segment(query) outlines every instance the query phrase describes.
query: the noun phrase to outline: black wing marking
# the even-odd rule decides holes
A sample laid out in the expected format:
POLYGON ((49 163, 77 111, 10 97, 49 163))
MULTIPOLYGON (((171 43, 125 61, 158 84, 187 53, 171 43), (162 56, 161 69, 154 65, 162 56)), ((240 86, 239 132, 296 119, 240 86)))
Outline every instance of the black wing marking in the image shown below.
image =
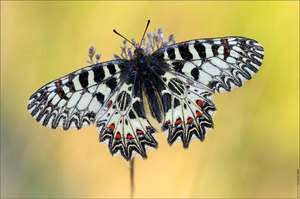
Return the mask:
POLYGON ((227 91, 231 91, 234 87, 242 85, 245 80, 249 80, 259 69, 261 65, 263 57, 263 48, 259 43, 254 40, 242 37, 223 37, 225 38, 204 39, 187 41, 169 46, 168 47, 159 49, 151 55, 153 58, 158 60, 167 62, 175 72, 206 86, 214 92, 227 91))
POLYGON ((157 143, 152 135, 155 131, 147 119, 142 99, 142 81, 136 73, 132 73, 125 81, 109 99, 112 103, 108 106, 97 120, 97 127, 100 133, 99 137, 99 141, 103 141, 107 143, 111 153, 113 154, 121 154, 126 160, 130 160, 136 153, 140 154, 143 158, 147 158, 146 149, 147 146, 157 148, 157 143))
POLYGON ((46 84, 30 97, 28 108, 29 111, 34 118, 45 126, 49 126, 52 128, 60 127, 64 129, 75 128, 79 129, 83 126, 94 123, 96 116, 103 105, 107 103, 109 96, 114 94, 115 90, 119 83, 122 76, 125 72, 129 61, 125 60, 115 60, 107 62, 92 65, 69 74, 63 77, 46 84))

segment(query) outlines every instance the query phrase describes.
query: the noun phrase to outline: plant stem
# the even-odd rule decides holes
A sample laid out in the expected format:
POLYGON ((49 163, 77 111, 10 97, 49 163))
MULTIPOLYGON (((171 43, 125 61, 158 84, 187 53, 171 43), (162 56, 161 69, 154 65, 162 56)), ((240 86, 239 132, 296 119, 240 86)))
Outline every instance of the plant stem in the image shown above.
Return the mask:
POLYGON ((135 197, 133 197, 134 195, 134 156, 130 161, 130 184, 131 188, 130 191, 130 197, 131 199, 135 197))

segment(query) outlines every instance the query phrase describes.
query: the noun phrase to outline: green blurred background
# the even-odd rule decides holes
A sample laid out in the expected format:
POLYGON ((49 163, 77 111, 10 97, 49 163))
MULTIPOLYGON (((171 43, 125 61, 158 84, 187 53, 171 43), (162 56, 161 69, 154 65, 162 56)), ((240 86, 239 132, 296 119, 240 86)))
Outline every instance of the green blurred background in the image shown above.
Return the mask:
POLYGON ((160 27, 164 28, 165 34, 175 33, 177 42, 191 39, 235 35, 246 36, 257 40, 265 47, 265 57, 261 70, 241 88, 229 93, 215 95, 214 100, 218 109, 214 119, 216 128, 208 134, 205 142, 193 141, 188 150, 184 150, 179 142, 169 148, 164 133, 157 133, 156 137, 159 143, 159 150, 148 150, 149 157, 146 161, 136 158, 136 180, 135 197, 179 198, 184 197, 205 198, 218 197, 235 198, 297 197, 297 177, 299 144, 299 2, 181 2, 177 1, 158 2, 15 2, 1 1, 1 197, 31 198, 36 197, 107 198, 128 197, 130 189, 129 182, 129 164, 120 157, 112 157, 106 145, 97 141, 98 135, 94 126, 77 131, 54 130, 44 127, 35 121, 27 111, 27 103, 30 95, 43 85, 48 82, 87 65, 87 50, 93 44, 102 55, 101 61, 112 59, 113 53, 119 54, 122 39, 111 32, 115 28, 129 38, 140 38, 148 18, 152 20, 149 30, 160 27))

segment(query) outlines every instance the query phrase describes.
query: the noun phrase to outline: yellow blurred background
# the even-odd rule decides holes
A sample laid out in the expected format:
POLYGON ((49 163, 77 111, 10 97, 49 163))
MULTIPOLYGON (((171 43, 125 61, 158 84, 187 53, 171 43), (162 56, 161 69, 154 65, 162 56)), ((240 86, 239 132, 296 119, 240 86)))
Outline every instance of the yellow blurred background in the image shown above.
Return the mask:
POLYGON ((158 150, 148 150, 148 160, 136 159, 135 188, 135 197, 140 198, 234 198, 280 198, 295 198, 297 194, 297 171, 299 164, 299 2, 258 2, 182 2, 178 1, 154 2, 42 2, 17 2, 1 1, 1 197, 28 198, 65 198, 129 198, 129 163, 119 156, 112 158, 106 145, 97 141, 98 135, 95 126, 88 127, 78 131, 53 130, 42 126, 33 119, 27 111, 27 103, 30 95, 46 83, 87 65, 87 50, 93 44, 102 55, 101 61, 111 60, 113 54, 120 54, 122 39, 111 32, 114 28, 129 38, 139 40, 144 29, 147 19, 151 19, 150 32, 159 27, 163 27, 165 34, 175 33, 177 42, 193 39, 212 37, 238 35, 256 39, 264 46, 265 56, 261 70, 241 88, 229 93, 214 95, 214 101, 218 110, 214 118, 215 129, 208 133, 205 142, 193 141, 188 150, 184 150, 178 141, 170 148, 165 134, 157 133, 156 138, 159 144, 158 150))

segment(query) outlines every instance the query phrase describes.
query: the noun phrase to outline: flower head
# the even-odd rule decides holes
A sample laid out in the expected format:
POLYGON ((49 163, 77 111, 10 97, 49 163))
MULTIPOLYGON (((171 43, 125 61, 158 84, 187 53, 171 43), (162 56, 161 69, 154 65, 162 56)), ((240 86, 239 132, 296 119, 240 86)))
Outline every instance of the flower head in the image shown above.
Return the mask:
MULTIPOLYGON (((158 28, 158 29, 151 33, 147 33, 145 37, 142 38, 141 44, 137 43, 134 39, 131 39, 133 46, 131 44, 128 48, 127 43, 129 43, 125 40, 123 41, 123 45, 119 48, 121 48, 121 52, 120 56, 115 54, 113 55, 115 60, 120 59, 135 59, 134 48, 142 48, 144 51, 145 55, 149 55, 151 54, 158 49, 163 47, 167 47, 169 45, 175 44, 175 38, 174 34, 169 35, 165 40, 162 28, 158 28)), ((99 61, 101 56, 101 54, 96 53, 96 51, 95 47, 91 46, 88 51, 89 60, 87 62, 91 64, 95 64, 100 62, 99 61), (94 58, 96 59, 94 62, 94 58)))
MULTIPOLYGON (((141 42, 141 44, 135 43, 137 42, 133 39, 131 40, 133 44, 135 47, 139 47, 143 49, 145 54, 149 55, 158 49, 162 47, 165 47, 172 44, 175 44, 175 38, 174 34, 169 35, 165 40, 162 28, 158 28, 156 31, 155 29, 153 33, 146 33, 147 37, 144 37, 141 42)), ((132 47, 127 47, 127 42, 125 39, 123 42, 123 46, 121 46, 121 52, 120 56, 116 55, 114 55, 114 59, 121 59, 119 58, 128 59, 133 59, 135 56, 133 52, 132 47)))

